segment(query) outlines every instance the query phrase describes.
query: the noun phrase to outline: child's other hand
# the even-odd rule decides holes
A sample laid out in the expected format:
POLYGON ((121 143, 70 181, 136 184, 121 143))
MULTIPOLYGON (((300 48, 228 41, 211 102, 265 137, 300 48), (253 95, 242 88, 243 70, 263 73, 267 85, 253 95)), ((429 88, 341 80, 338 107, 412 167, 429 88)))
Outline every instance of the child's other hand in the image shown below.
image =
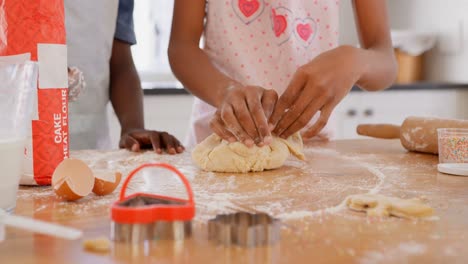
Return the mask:
POLYGON ((306 139, 315 136, 325 127, 332 112, 336 105, 343 99, 360 77, 361 66, 357 58, 357 48, 343 46, 324 53, 315 58, 314 60, 298 69, 285 92, 279 99, 275 109, 269 121, 274 127, 273 133, 278 136, 286 138, 306 126, 316 113, 320 110, 320 116, 318 120, 302 134, 306 139))
POLYGON ((177 138, 166 132, 152 131, 154 130, 137 129, 122 134, 119 145, 120 148, 125 148, 136 153, 142 149, 152 149, 159 154, 162 154, 164 149, 168 154, 175 154, 182 153, 185 149, 181 144, 177 138))
POLYGON ((236 86, 228 90, 216 113, 210 125, 214 132, 227 141, 231 142, 240 141, 250 148, 256 144, 260 146, 266 144, 270 144, 272 140, 270 128, 267 121, 273 111, 279 96, 275 91, 256 86, 236 86))

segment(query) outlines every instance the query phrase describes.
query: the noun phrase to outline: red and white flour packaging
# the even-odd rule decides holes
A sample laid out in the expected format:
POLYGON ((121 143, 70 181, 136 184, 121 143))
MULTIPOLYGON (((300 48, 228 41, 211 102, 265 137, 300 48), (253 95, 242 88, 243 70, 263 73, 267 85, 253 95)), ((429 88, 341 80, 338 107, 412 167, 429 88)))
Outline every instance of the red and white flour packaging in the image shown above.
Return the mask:
POLYGON ((65 158, 69 157, 68 122, 68 82, 66 37, 65 28, 64 5, 63 0, 0 0, 0 56, 9 56, 29 58, 34 61, 38 61, 39 67, 39 74, 37 91, 31 125, 31 131, 26 144, 24 168, 20 183, 24 185, 50 185, 51 177, 57 165, 65 158))

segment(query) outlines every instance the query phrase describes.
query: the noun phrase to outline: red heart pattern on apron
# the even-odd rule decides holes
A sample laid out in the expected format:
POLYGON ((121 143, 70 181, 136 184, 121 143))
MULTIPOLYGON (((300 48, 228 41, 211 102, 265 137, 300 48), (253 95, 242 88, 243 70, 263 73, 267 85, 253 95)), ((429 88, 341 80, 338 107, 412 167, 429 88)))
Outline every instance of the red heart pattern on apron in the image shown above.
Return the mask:
POLYGON ((296 19, 294 22, 293 28, 294 34, 299 42, 301 42, 304 47, 308 47, 313 41, 314 40, 317 33, 317 24, 313 18, 307 17, 308 18, 300 19, 296 19))
POLYGON ((271 8, 270 18, 272 26, 273 33, 277 41, 278 45, 280 45, 288 41, 291 35, 292 30, 291 29, 292 21, 291 16, 292 18, 292 12, 288 9, 283 7, 271 8))
POLYGON ((232 0, 232 7, 234 11, 238 18, 242 20, 245 24, 249 24, 259 17, 263 12, 265 8, 265 5, 264 0, 232 0))

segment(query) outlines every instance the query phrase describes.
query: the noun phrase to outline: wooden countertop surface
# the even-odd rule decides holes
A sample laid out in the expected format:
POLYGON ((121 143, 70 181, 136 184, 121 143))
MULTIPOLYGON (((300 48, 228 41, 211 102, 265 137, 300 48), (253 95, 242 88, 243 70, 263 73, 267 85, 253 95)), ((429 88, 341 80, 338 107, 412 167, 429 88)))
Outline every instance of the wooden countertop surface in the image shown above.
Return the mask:
MULTIPOLYGON (((168 162, 179 168, 191 182, 197 206, 197 214, 193 224, 193 237, 182 242, 160 241, 141 246, 133 246, 115 243, 109 254, 94 254, 83 250, 82 241, 67 241, 14 229, 7 227, 6 241, 0 243, 0 263, 468 263, 468 178, 444 175, 436 172, 437 156, 406 153, 397 141, 369 140, 310 143, 305 150, 307 161, 303 162, 292 159, 280 170, 242 175, 207 173, 200 171, 192 165, 189 152, 178 156, 158 156, 152 153, 134 154, 122 150, 107 152, 88 151, 74 152, 72 156, 85 160, 92 168, 119 170, 125 173, 144 162, 168 162), (235 210, 246 210, 267 212, 283 220, 280 243, 270 247, 253 248, 223 247, 206 240, 207 233, 206 221, 219 213, 233 212, 235 210), (362 214, 337 207, 349 194, 366 193, 370 191, 386 195, 406 198, 423 197, 435 208, 439 220, 429 221, 414 221, 395 218, 371 219, 362 214)), ((76 202, 64 202, 55 197, 50 187, 20 187, 15 213, 82 229, 86 239, 110 235, 110 204, 117 200, 118 192, 102 197, 92 195, 76 202)), ((169 174, 162 173, 156 177, 136 179, 131 185, 132 190, 156 191, 161 194, 184 195, 179 182, 169 174)))

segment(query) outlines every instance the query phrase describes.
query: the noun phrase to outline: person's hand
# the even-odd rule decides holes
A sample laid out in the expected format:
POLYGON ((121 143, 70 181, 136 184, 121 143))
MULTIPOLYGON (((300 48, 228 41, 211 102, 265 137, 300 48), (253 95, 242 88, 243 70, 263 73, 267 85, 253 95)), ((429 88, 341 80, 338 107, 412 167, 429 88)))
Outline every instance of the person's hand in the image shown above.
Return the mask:
POLYGON ((152 149, 159 154, 162 154, 164 149, 168 154, 175 154, 182 153, 185 149, 181 144, 177 138, 166 132, 153 131, 151 130, 137 129, 139 130, 132 130, 128 132, 122 134, 119 145, 120 148, 125 148, 136 153, 142 149, 152 149))
POLYGON ((84 93, 86 89, 86 83, 84 77, 84 75, 82 71, 76 67, 68 67, 68 96, 69 102, 74 102, 78 100, 80 95, 80 94, 84 93))
POLYGON ((286 138, 305 127, 315 114, 320 111, 320 116, 316 122, 303 133, 303 138, 310 138, 315 136, 325 127, 332 112, 335 107, 347 94, 355 83, 359 80, 361 71, 355 48, 343 46, 321 54, 309 63, 301 67, 297 70, 285 92, 279 99, 275 109, 272 114, 269 121, 273 127, 274 125, 273 134, 283 138, 286 138))
POLYGON ((277 101, 278 97, 277 93, 273 90, 269 90, 256 86, 237 86, 228 90, 224 99, 214 117, 210 123, 212 130, 222 138, 230 142, 240 141, 250 148, 256 144, 260 146, 266 144, 270 144, 272 140, 270 128, 267 121, 273 110, 277 101))

